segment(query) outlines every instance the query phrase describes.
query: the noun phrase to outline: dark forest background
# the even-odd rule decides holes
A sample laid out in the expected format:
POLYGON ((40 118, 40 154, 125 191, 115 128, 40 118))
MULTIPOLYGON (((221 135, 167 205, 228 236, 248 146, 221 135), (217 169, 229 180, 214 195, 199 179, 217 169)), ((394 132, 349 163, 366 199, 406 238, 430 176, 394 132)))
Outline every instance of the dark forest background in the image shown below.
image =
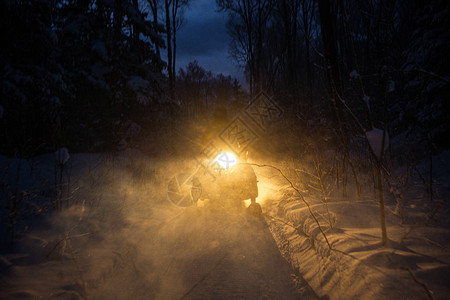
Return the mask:
POLYGON ((272 96, 285 113, 281 127, 290 139, 309 137, 319 147, 351 148, 356 138, 375 127, 402 142, 397 155, 405 159, 405 151, 416 159, 449 148, 449 61, 450 9, 447 1, 343 0, 219 0, 210 2, 229 17, 228 32, 231 38, 230 56, 245 72, 246 89, 234 78, 206 70, 194 60, 185 68, 176 70, 176 44, 178 31, 183 22, 183 11, 189 7, 189 0, 44 0, 28 1, 0 0, 1 39, 0 66, 1 79, 0 124, 0 153, 9 156, 28 157, 66 147, 72 152, 116 151, 128 147, 136 147, 152 155, 163 151, 176 152, 178 136, 185 131, 206 124, 217 107, 226 107, 232 112, 246 106, 254 96, 263 91, 272 96))

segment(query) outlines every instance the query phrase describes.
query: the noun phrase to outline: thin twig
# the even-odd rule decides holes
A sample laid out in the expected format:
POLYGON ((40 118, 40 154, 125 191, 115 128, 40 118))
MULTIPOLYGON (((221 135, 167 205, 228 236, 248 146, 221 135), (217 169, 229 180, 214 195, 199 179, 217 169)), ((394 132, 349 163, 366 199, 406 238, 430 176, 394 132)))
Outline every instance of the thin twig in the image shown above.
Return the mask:
MULTIPOLYGON (((82 220, 84 215, 85 209, 85 199, 82 204, 82 207, 79 219, 78 220, 77 224, 74 225, 69 231, 64 234, 63 238, 60 239, 49 252, 46 256, 48 258, 59 245, 60 244, 64 241, 70 241, 71 235, 70 235, 72 231, 78 227, 82 220)), ((88 234, 76 235, 73 237, 79 237, 84 236, 89 234, 91 233, 86 233, 88 234)))
MULTIPOLYGON (((393 261, 393 256, 397 250, 393 249, 394 250, 390 253, 385 255, 389 261, 395 265, 399 268, 407 271, 415 282, 420 285, 424 288, 430 300, 435 300, 434 293, 430 290, 425 282, 419 280, 416 276, 414 272, 407 266, 403 266, 393 261)), ((410 226, 406 232, 400 240, 399 245, 402 245, 406 239, 412 232, 412 231, 420 226, 420 224, 415 223, 410 226)), ((430 221, 432 220, 438 211, 441 206, 442 205, 437 205, 433 211, 427 216, 427 220, 421 225, 428 226, 430 221)))
POLYGON ((439 243, 428 238, 424 237, 423 239, 429 243, 436 246, 440 248, 444 251, 446 252, 450 252, 450 250, 445 247, 439 243))
POLYGON ((88 299, 87 294, 87 285, 83 275, 83 273, 77 259, 75 255, 75 252, 70 242, 70 238, 69 236, 68 243, 67 242, 68 246, 69 247, 72 260, 74 263, 77 270, 78 274, 80 278, 82 290, 82 295, 81 295, 84 299, 88 299))
POLYGON ((430 300, 435 300, 435 298, 433 292, 430 290, 425 282, 421 281, 417 278, 415 274, 411 269, 411 268, 407 266, 403 266, 397 263, 393 260, 391 256, 387 255, 387 257, 390 261, 391 263, 395 265, 399 268, 407 271, 415 282, 420 285, 424 288, 430 300))
POLYGON ((295 229, 298 229, 295 226, 283 220, 269 215, 270 214, 264 213, 263 214, 263 215, 272 219, 279 222, 291 227, 295 229))

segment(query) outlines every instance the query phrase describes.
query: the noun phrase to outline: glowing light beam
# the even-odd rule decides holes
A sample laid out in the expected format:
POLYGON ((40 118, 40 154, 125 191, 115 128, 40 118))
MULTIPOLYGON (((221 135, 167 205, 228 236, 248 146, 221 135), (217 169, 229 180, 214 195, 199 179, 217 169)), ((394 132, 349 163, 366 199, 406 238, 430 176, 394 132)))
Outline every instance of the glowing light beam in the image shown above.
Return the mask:
POLYGON ((219 167, 224 169, 228 169, 235 165, 237 163, 237 159, 234 154, 229 152, 225 152, 218 155, 215 161, 219 166, 219 167))

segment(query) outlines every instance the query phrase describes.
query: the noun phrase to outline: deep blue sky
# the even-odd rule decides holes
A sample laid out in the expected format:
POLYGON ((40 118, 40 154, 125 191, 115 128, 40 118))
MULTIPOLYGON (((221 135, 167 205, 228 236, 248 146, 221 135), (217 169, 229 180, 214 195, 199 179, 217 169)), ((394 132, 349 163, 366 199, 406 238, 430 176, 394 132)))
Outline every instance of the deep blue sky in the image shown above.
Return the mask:
POLYGON ((176 66, 177 72, 180 67, 185 67, 190 61, 197 60, 202 67, 216 74, 220 73, 237 77, 243 84, 242 73, 234 63, 230 57, 228 52, 230 39, 227 34, 226 25, 227 17, 225 13, 217 11, 215 0, 191 0, 191 4, 187 9, 184 16, 186 21, 183 26, 179 31, 177 35, 177 59, 176 66))

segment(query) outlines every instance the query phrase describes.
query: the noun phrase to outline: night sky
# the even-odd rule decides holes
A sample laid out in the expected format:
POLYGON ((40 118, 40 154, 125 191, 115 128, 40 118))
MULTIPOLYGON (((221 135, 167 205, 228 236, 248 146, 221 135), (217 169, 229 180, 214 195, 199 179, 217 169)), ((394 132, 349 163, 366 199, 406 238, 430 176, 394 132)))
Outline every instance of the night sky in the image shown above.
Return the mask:
POLYGON ((198 61, 200 66, 216 74, 221 73, 225 75, 231 75, 236 77, 243 83, 242 72, 229 56, 229 43, 230 39, 227 33, 226 25, 227 17, 225 13, 218 11, 214 0, 193 0, 185 13, 185 22, 183 26, 179 31, 177 37, 177 72, 181 66, 184 68, 188 63, 194 60, 198 61))

